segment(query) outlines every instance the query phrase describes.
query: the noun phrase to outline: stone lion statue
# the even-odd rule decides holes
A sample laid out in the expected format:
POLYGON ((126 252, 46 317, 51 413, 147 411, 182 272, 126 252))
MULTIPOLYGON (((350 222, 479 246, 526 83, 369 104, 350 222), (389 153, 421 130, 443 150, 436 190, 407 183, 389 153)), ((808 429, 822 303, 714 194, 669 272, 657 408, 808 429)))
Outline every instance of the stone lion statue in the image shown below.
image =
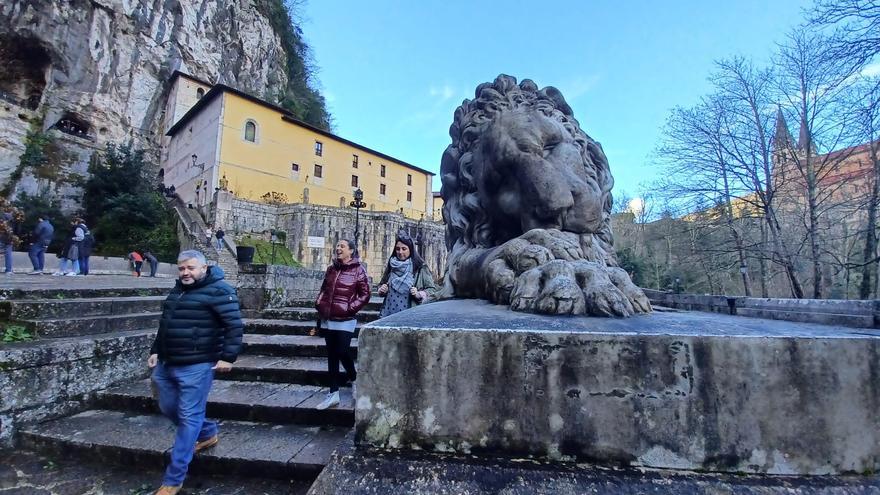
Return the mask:
POLYGON ((493 82, 478 85, 474 100, 466 100, 456 109, 450 131, 452 142, 444 152, 441 165, 443 217, 446 224, 447 270, 441 297, 484 298, 517 311, 600 316, 625 316, 652 311, 647 297, 616 264, 610 220, 613 180, 602 146, 583 132, 561 93, 554 87, 539 89, 531 79, 518 83, 512 76, 500 75, 493 82))

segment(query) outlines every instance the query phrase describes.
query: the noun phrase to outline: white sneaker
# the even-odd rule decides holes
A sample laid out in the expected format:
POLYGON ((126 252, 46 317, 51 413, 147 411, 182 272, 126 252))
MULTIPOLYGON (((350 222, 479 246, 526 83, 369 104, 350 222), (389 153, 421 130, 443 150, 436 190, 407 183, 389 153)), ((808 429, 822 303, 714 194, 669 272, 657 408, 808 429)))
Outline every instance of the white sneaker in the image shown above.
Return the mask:
POLYGON ((62 276, 65 274, 61 272, 55 272, 51 274, 53 275, 51 276, 62 276))
POLYGON ((339 392, 328 393, 326 397, 316 408, 318 410, 324 410, 337 405, 340 403, 339 392))
POLYGON ((35 270, 30 272, 29 271, 28 275, 40 275, 44 272, 35 270))
POLYGON ((76 276, 78 275, 74 272, 69 272, 63 275, 67 276, 76 276))

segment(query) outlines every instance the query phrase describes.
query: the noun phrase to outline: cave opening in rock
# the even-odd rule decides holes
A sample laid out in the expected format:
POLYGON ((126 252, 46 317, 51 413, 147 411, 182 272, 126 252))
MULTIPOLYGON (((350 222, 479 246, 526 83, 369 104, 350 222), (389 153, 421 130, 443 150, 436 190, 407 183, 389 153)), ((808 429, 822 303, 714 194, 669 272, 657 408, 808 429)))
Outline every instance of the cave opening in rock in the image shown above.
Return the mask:
POLYGON ((0 66, 4 69, 0 71, 0 98, 15 104, 34 110, 38 108, 46 85, 47 76, 51 63, 49 52, 35 39, 14 35, 0 35, 0 66))
POLYGON ((91 132, 91 126, 84 119, 72 112, 68 112, 51 127, 67 134, 87 139, 91 139, 90 130, 91 132))

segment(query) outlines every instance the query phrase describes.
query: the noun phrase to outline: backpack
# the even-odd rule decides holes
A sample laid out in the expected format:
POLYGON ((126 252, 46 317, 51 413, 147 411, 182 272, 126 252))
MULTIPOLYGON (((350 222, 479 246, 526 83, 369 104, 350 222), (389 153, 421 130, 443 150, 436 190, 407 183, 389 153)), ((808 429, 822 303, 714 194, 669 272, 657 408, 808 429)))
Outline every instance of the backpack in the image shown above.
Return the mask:
POLYGON ((78 227, 84 231, 84 237, 82 241, 82 246, 85 248, 90 249, 94 248, 95 240, 89 229, 83 224, 79 224, 78 227))

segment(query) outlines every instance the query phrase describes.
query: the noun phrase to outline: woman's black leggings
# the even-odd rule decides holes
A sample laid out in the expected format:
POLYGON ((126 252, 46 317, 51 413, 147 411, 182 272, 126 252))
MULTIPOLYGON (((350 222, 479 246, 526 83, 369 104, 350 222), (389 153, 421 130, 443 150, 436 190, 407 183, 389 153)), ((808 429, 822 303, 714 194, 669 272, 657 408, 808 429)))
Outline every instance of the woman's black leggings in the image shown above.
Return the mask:
POLYGON ((328 356, 328 369, 331 379, 330 393, 338 391, 339 387, 344 384, 339 373, 339 364, 341 362, 348 376, 348 380, 353 382, 356 378, 356 372, 354 362, 351 356, 350 345, 353 336, 353 332, 324 329, 325 339, 328 356))

